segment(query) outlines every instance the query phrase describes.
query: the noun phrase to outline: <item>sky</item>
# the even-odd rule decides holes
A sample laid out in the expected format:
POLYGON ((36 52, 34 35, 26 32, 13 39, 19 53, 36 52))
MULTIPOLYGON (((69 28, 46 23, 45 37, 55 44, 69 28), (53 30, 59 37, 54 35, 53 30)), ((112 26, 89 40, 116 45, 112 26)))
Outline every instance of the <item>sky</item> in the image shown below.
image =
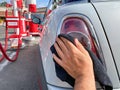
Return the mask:
POLYGON ((11 1, 9 0, 0 0, 0 3, 4 1, 9 2, 11 1))
POLYGON ((47 6, 47 5, 49 1, 50 0, 36 0, 37 6, 38 7, 42 7, 47 6))
MULTIPOLYGON (((37 6, 38 7, 42 7, 47 6, 47 5, 49 1, 50 0, 36 0, 37 6)), ((0 0, 0 2, 5 1, 10 2, 10 0, 0 0)))

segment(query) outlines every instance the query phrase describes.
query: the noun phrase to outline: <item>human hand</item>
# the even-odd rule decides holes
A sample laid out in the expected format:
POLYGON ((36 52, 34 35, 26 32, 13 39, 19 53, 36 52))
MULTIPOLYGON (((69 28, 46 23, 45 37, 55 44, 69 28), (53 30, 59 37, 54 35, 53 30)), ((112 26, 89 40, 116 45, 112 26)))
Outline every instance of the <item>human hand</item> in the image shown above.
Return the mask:
MULTIPOLYGON (((58 55, 60 56, 58 58, 54 53, 53 56, 54 60, 62 67, 66 70, 68 74, 72 76, 75 80, 75 83, 79 83, 81 84, 81 80, 84 80, 82 81, 86 86, 86 82, 88 83, 90 82, 91 84, 91 80, 93 82, 92 86, 95 87, 94 82, 95 84, 94 80, 93 67, 92 61, 88 53, 77 39, 74 40, 75 45, 74 45, 69 41, 66 39, 62 37, 60 38, 56 38, 56 42, 55 42, 54 46, 56 50, 58 55)), ((79 85, 79 84, 77 85, 75 85, 78 89, 79 85)), ((87 90, 89 88, 85 89, 87 90)))
POLYGON ((58 38, 56 39, 56 43, 54 45, 55 48, 60 58, 59 58, 55 55, 53 55, 54 60, 69 73, 72 77, 76 79, 78 77, 82 75, 82 76, 86 74, 84 73, 88 73, 90 70, 91 67, 92 69, 92 61, 88 53, 77 39, 75 39, 75 45, 74 45, 69 41, 66 39, 62 37, 60 39, 58 38))

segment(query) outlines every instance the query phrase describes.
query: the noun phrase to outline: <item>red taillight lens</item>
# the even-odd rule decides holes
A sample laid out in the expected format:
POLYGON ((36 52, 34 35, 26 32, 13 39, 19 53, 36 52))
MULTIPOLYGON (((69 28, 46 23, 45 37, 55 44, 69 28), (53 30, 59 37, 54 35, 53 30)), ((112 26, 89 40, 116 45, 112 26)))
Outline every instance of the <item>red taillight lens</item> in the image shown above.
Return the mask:
POLYGON ((82 44, 83 46, 89 48, 91 50, 97 55, 96 48, 93 40, 91 36, 90 31, 84 20, 80 18, 72 17, 73 18, 68 18, 65 20, 64 21, 62 25, 62 28, 60 33, 68 34, 72 36, 73 37, 79 38, 78 39, 82 44))

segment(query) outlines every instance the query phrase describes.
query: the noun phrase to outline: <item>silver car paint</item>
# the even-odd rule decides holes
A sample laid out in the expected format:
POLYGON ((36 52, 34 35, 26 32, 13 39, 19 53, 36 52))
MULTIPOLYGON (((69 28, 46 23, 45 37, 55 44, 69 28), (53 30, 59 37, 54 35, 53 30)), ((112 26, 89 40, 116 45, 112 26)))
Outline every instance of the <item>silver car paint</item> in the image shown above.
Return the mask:
MULTIPOLYGON (((72 88, 68 88, 70 89, 66 88, 63 88, 50 85, 48 85, 48 90, 73 90, 72 88)), ((115 90, 120 90, 120 89, 112 89, 115 90)), ((101 90, 101 89, 100 88, 100 90, 101 90)))
MULTIPOLYGON (((87 19, 88 18, 94 27, 96 34, 102 50, 106 63, 107 67, 107 70, 111 80, 113 82, 114 88, 119 88, 120 86, 118 77, 116 69, 112 55, 105 35, 104 32, 103 28, 95 10, 91 4, 89 3, 85 3, 87 4, 81 4, 65 5, 61 7, 60 7, 51 13, 51 15, 50 20, 48 25, 46 25, 47 27, 47 31, 46 29, 45 34, 42 41, 40 42, 42 42, 40 46, 41 48, 41 53, 43 65, 45 73, 46 80, 48 84, 49 90, 68 90, 65 88, 72 88, 67 83, 63 82, 57 78, 55 72, 54 63, 52 57, 51 57, 52 55, 49 48, 54 43, 56 35, 57 35, 57 31, 58 31, 61 24, 61 20, 66 16, 69 14, 72 14, 85 15, 87 19), (56 89, 54 89, 58 87, 60 88, 56 89), (54 87, 55 86, 57 87, 54 87)), ((107 27, 107 23, 109 23, 109 21, 106 21, 105 24, 106 24, 105 29, 107 28, 107 31, 105 32, 110 33, 108 36, 111 34, 111 35, 115 37, 119 37, 120 38, 117 32, 116 33, 116 36, 112 34, 115 34, 115 33, 113 33, 114 28, 113 28, 112 32, 109 31, 107 27)), ((116 42, 115 40, 111 41, 112 39, 113 38, 109 38, 111 42, 112 45, 114 41, 118 45, 117 47, 114 45, 111 47, 115 49, 120 46, 119 44, 120 42, 120 41, 116 42)), ((106 14, 108 10, 104 3, 101 3, 103 10, 105 10, 103 14, 105 15, 106 14)), ((115 55, 117 60, 119 59, 119 55, 117 54, 120 53, 120 52, 118 49, 117 52, 119 53, 116 53, 114 52, 115 55)), ((117 2, 113 4, 109 3, 106 5, 112 5, 113 8, 117 3, 117 2)), ((118 32, 119 28, 120 29, 118 24, 116 28, 118 32)), ((111 14, 115 17, 114 13, 111 12, 111 14)), ((101 10, 98 4, 98 10, 101 10)), ((99 14, 102 16, 100 11, 99 14)), ((111 24, 111 28, 112 28, 112 23, 111 24)), ((120 89, 116 89, 114 90, 118 90, 120 89)), ((97 3, 93 4, 96 5, 96 4, 97 3)), ((120 9, 120 8, 118 9, 119 11, 120 9)), ((109 13, 111 11, 110 9, 109 13)), ((106 19, 105 18, 101 18, 104 19, 106 19)), ((118 16, 120 16, 119 14, 118 16)), ((110 16, 109 17, 110 19, 110 16)), ((114 24, 113 26, 114 27, 114 24)))
POLYGON ((105 29, 106 35, 108 39, 109 43, 111 47, 111 51, 113 52, 114 60, 115 58, 115 63, 116 63, 119 74, 120 74, 120 54, 119 56, 120 52, 120 48, 119 50, 120 46, 120 39, 119 41, 120 37, 120 33, 119 35, 120 31, 120 1, 118 2, 114 2, 106 3, 102 4, 104 3, 98 3, 94 4, 98 12, 102 22, 105 29), (107 13, 104 12, 108 11, 107 12, 107 13), (107 8, 104 8, 105 7, 107 8))

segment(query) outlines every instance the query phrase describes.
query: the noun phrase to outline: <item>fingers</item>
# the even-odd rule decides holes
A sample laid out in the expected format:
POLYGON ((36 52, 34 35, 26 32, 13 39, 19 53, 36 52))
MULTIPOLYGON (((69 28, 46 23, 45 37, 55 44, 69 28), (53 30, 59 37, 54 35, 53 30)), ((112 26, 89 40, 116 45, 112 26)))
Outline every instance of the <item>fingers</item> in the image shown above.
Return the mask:
POLYGON ((54 45, 55 48, 57 53, 58 54, 60 59, 63 60, 64 60, 67 55, 69 58, 69 52, 70 54, 69 50, 71 49, 68 49, 64 42, 62 42, 64 41, 58 38, 56 38, 56 41, 54 45))
POLYGON ((88 53, 83 46, 78 40, 76 37, 74 41, 75 45, 73 43, 66 39, 62 37, 61 38, 62 40, 69 52, 71 52, 72 50, 72 52, 80 50, 78 51, 82 54, 83 53, 84 54, 88 54, 88 53))
POLYGON ((56 38, 56 43, 54 45, 57 52, 61 60, 63 60, 65 57, 70 58, 71 56, 69 55, 73 55, 78 52, 79 52, 79 56, 82 57, 84 56, 82 55, 89 55, 87 51, 83 46, 78 40, 77 37, 74 41, 75 45, 71 42, 65 38, 61 37, 62 38, 56 38))
POLYGON ((78 40, 76 37, 74 41, 76 47, 83 53, 86 54, 87 52, 83 46, 78 40))
POLYGON ((57 38, 56 41, 58 45, 63 53, 67 53, 68 51, 67 47, 65 45, 61 39, 57 38))
POLYGON ((54 46, 56 50, 56 51, 61 59, 62 58, 64 57, 64 56, 62 51, 58 45, 59 44, 55 43, 54 46))
POLYGON ((54 54, 53 53, 53 57, 56 62, 61 66, 63 67, 62 61, 54 54))
POLYGON ((82 45, 78 40, 79 39, 75 39, 75 45, 71 42, 65 38, 61 37, 62 38, 56 38, 56 42, 58 45, 55 44, 57 52, 57 53, 61 55, 60 57, 62 58, 64 55, 69 55, 67 54, 71 53, 75 51, 79 51, 78 50, 82 53, 85 53, 86 55, 86 51, 82 45), (59 49, 58 50, 58 48, 59 48, 59 49))
POLYGON ((68 51, 69 51, 73 50, 74 51, 73 49, 76 49, 76 46, 71 42, 65 38, 61 37, 61 39, 66 47, 68 51))

